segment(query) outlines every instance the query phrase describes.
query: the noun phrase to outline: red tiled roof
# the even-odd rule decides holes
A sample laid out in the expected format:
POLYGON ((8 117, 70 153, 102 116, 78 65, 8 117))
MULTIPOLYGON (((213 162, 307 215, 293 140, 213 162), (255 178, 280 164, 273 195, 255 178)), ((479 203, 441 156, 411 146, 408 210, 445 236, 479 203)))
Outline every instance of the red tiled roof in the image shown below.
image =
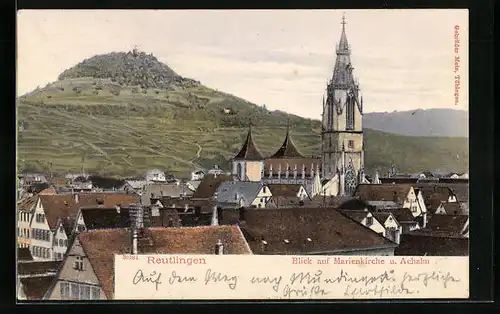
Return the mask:
POLYGON ((38 197, 37 195, 33 195, 35 196, 28 197, 21 200, 20 201, 17 205, 17 210, 20 211, 31 212, 36 204, 38 197))
POLYGON ((298 195, 300 188, 304 185, 298 184, 266 184, 266 185, 269 189, 273 197, 297 197, 297 193, 298 195))
POLYGON ((460 236, 463 229, 468 221, 469 217, 465 215, 444 215, 436 214, 431 217, 427 223, 426 228, 429 232, 444 232, 448 233, 452 235, 460 236))
POLYGON ((395 255, 402 256, 468 256, 468 245, 469 243, 468 238, 462 237, 453 237, 435 236, 424 234, 419 234, 419 232, 412 232, 411 234, 402 234, 399 246, 395 249, 395 255))
POLYGON ((29 262, 21 262, 17 264, 18 275, 34 275, 48 273, 56 273, 61 263, 60 261, 31 261, 29 262))
POLYGON ((359 184, 356 189, 354 196, 359 198, 363 200, 376 201, 392 201, 397 200, 397 202, 402 202, 407 196, 412 186, 411 184, 359 184))
MULTIPOLYGON (((153 228, 147 229, 146 233, 151 240, 152 245, 138 248, 141 254, 214 254, 214 249, 216 242, 220 239, 224 246, 224 254, 252 254, 238 227, 234 226, 207 226, 205 227, 181 228, 153 228)), ((78 234, 78 238, 91 264, 104 292, 108 299, 113 299, 114 254, 129 254, 131 251, 130 234, 130 230, 123 228, 119 229, 95 230, 82 232, 78 234)))
POLYGON ((203 178, 193 195, 193 198, 209 198, 213 197, 219 186, 223 181, 228 181, 233 179, 232 175, 222 174, 214 176, 213 174, 206 174, 203 178))
POLYGON ((139 203, 139 196, 132 194, 108 193, 90 193, 80 192, 82 193, 77 193, 79 201, 75 203, 75 197, 71 194, 49 195, 39 195, 42 203, 49 226, 52 229, 56 228, 58 219, 65 217, 75 218, 80 208, 87 206, 97 206, 99 202, 103 202, 102 207, 113 207, 118 204, 125 206, 134 203, 139 203))
POLYGON ((18 248, 17 251, 17 260, 20 261, 33 261, 33 258, 29 248, 18 248))
POLYGON ((25 295, 28 300, 41 300, 52 284, 55 279, 55 273, 54 275, 20 278, 20 281, 25 295))
POLYGON ((387 247, 394 247, 395 244, 359 223, 347 217, 339 211, 333 208, 318 207, 314 208, 303 208, 259 209, 247 209, 244 213, 244 220, 242 221, 238 210, 223 210, 219 216, 219 223, 229 225, 240 224, 242 231, 246 232, 249 244, 255 254, 316 254, 322 252, 343 251, 387 247), (262 240, 268 242, 264 251, 262 240))

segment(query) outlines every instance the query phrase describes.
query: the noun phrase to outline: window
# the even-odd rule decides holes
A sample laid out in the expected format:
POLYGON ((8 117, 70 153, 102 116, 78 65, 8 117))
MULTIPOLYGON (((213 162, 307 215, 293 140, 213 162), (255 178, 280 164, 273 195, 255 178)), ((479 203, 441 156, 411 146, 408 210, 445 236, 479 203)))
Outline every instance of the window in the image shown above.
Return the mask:
POLYGON ((65 282, 61 282, 60 285, 60 291, 61 297, 65 298, 69 298, 70 297, 70 293, 69 292, 70 288, 69 283, 65 282))
POLYGON ((63 247, 64 246, 64 242, 63 239, 59 239, 59 241, 58 242, 60 247, 63 247))
POLYGON ((367 216, 366 221, 367 226, 371 226, 373 223, 373 217, 368 217, 367 216))
POLYGON ((68 241, 66 238, 64 241, 64 246, 67 247, 68 245, 68 241))
POLYGON ((353 149, 354 147, 354 141, 353 140, 349 140, 348 143, 348 148, 349 148, 353 149))
POLYGON ((80 299, 83 300, 90 300, 90 286, 86 285, 82 285, 80 288, 80 299))
POLYGON ((80 295, 80 286, 77 284, 71 284, 71 298, 77 300, 79 299, 80 295))
POLYGON ((27 231, 27 236, 25 237, 30 238, 30 233, 28 228, 27 231))
POLYGON ((242 167, 241 163, 238 163, 237 166, 237 175, 240 180, 244 179, 243 178, 242 175, 243 175, 242 171, 242 167))
POLYGON ((83 257, 79 256, 77 256, 75 261, 73 265, 73 268, 76 270, 82 271, 83 269, 83 257))
POLYGON ((100 299, 100 288, 98 287, 94 287, 90 288, 92 289, 92 299, 100 299))
POLYGON ((79 224, 77 227, 78 232, 82 232, 86 229, 85 228, 84 226, 79 224))

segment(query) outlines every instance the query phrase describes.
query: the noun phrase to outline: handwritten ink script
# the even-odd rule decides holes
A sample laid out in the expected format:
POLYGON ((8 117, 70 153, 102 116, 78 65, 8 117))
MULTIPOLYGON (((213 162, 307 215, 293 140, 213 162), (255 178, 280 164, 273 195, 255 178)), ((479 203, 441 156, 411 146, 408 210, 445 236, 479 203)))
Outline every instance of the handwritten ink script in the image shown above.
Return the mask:
POLYGON ((413 298, 468 298, 469 290, 468 257, 385 257, 321 256, 312 257, 252 255, 191 255, 138 255, 133 259, 118 255, 115 258, 115 299, 382 299, 413 298), (168 263, 151 263, 158 260, 172 261, 168 263), (184 263, 180 261, 192 261, 196 259, 203 261, 184 263))

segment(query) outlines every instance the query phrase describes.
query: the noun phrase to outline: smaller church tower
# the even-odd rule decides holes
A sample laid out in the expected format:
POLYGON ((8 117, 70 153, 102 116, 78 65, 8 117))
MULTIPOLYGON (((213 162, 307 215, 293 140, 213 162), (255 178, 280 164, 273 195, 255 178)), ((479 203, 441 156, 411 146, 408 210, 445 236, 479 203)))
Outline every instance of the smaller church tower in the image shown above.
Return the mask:
POLYGON ((232 165, 232 172, 233 176, 236 180, 243 181, 253 181, 257 182, 262 180, 262 174, 264 163, 264 158, 254 142, 252 134, 252 128, 251 124, 250 124, 247 136, 245 141, 241 149, 237 155, 233 158, 232 165))

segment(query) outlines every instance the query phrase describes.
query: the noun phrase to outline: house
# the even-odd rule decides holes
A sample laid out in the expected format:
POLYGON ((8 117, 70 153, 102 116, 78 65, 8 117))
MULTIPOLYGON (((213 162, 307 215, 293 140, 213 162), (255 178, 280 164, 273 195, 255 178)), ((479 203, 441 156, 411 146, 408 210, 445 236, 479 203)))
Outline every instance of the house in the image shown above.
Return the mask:
POLYGON ((28 248, 31 242, 30 237, 30 223, 38 197, 39 196, 32 196, 22 199, 17 205, 17 237, 18 247, 24 248, 28 248))
POLYGON ((91 191, 93 187, 93 183, 92 182, 89 178, 88 176, 79 176, 71 180, 71 181, 69 185, 70 188, 76 191, 91 191))
POLYGON ((143 180, 125 180, 118 188, 118 190, 120 190, 128 192, 133 192, 135 193, 143 191, 144 189, 150 182, 143 180))
POLYGON ((61 262, 48 261, 40 262, 34 261, 30 262, 17 263, 17 300, 41 300, 51 285, 54 279, 61 262))
POLYGON ((410 209, 406 208, 385 208, 383 209, 376 209, 373 213, 391 213, 397 222, 401 227, 401 234, 406 234, 420 229, 420 225, 418 221, 418 217, 414 217, 410 209))
POLYGON ((52 248, 53 252, 53 260, 62 260, 67 252, 67 249, 71 240, 72 235, 74 230, 75 222, 73 217, 60 217, 56 223, 56 227, 53 232, 54 232, 52 248))
POLYGON ((220 210, 218 214, 218 225, 239 225, 254 254, 285 255, 393 255, 396 244, 361 224, 349 218, 334 208, 317 207, 313 208, 300 207, 296 208, 283 208, 279 210, 271 209, 260 209, 220 210))
POLYGON ((386 237, 386 231, 382 221, 381 223, 372 213, 367 210, 349 210, 345 211, 342 211, 345 215, 359 223, 379 234, 382 236, 386 237))
POLYGON ((29 186, 36 183, 47 183, 48 181, 46 175, 41 173, 25 173, 18 176, 20 183, 21 186, 29 186))
POLYGON ((198 199, 191 197, 179 197, 175 198, 165 197, 159 197, 151 200, 151 205, 156 205, 162 208, 175 208, 179 212, 193 212, 198 209, 201 212, 208 212, 212 213, 214 206, 216 206, 217 202, 214 198, 202 198, 198 199))
POLYGON ((397 204, 401 207, 410 209, 413 216, 415 217, 427 214, 421 210, 424 208, 420 205, 414 189, 412 185, 408 184, 358 184, 353 196, 365 201, 391 201, 397 204))
POLYGON ((131 254, 135 253, 146 254, 214 254, 216 247, 218 254, 253 254, 238 226, 208 226, 206 227, 182 228, 149 228, 142 230, 139 234, 137 241, 132 240, 131 230, 126 228, 91 230, 79 233, 76 238, 53 283, 46 294, 45 299, 52 300, 101 300, 114 298, 114 254, 131 254))
POLYGON ((201 178, 200 180, 194 180, 188 181, 185 183, 187 188, 191 191, 194 192, 195 192, 201 182, 201 178))
POLYGON ((226 174, 219 175, 213 174, 208 174, 204 176, 195 192, 193 194, 193 198, 202 199, 213 198, 220 184, 225 181, 232 181, 233 179, 232 175, 226 174))
POLYGON ((272 195, 272 196, 279 197, 295 197, 298 199, 304 199, 309 198, 309 196, 305 188, 302 184, 267 184, 268 187, 272 195))
POLYGON ((146 205, 151 205, 151 198, 164 197, 170 197, 174 198, 181 197, 192 196, 193 193, 186 185, 178 183, 153 183, 145 186, 144 191, 141 196, 141 204, 146 205))
POLYGON ((216 193, 218 206, 221 207, 227 206, 232 207, 245 207, 264 208, 267 202, 272 195, 270 188, 260 182, 244 181, 223 181, 219 186, 216 193))
POLYGON ((127 207, 116 206, 111 208, 93 207, 86 207, 80 208, 80 213, 82 220, 80 231, 89 230, 101 229, 122 228, 128 228, 131 224, 131 218, 129 212, 129 208, 127 207))
POLYGON ((312 201, 307 202, 304 200, 298 199, 297 197, 293 196, 291 197, 287 196, 283 196, 277 197, 271 196, 270 198, 265 205, 265 208, 272 208, 276 209, 281 208, 304 207, 302 206, 314 207, 318 207, 318 205, 312 206, 312 201))
POLYGON ((439 215, 468 215, 468 213, 466 210, 466 208, 462 207, 460 203, 458 202, 451 202, 453 203, 445 202, 443 201, 437 208, 434 214, 439 215))
POLYGON ((56 187, 66 187, 70 185, 71 181, 72 180, 62 177, 55 177, 50 180, 50 184, 51 183, 56 187))
POLYGON ((191 181, 201 181, 203 178, 205 174, 206 173, 202 170, 199 170, 191 172, 191 181))
POLYGON ((165 182, 167 181, 165 173, 159 169, 151 169, 149 170, 148 170, 145 176, 146 181, 149 182, 165 182))
POLYGON ((137 195, 120 194, 110 193, 82 193, 47 195, 39 195, 30 223, 30 234, 31 238, 30 249, 35 260, 53 260, 59 257, 56 255, 65 252, 67 248, 64 244, 69 243, 68 233, 69 229, 78 229, 78 219, 79 207, 91 205, 114 206, 118 204, 122 204, 137 203, 139 200, 137 195), (67 222, 64 218, 70 219, 67 222))
POLYGON ((398 221, 396 217, 390 212, 382 212, 372 212, 373 217, 379 222, 380 222, 385 229, 385 237, 398 244, 400 243, 400 238, 403 231, 403 227, 398 221))
POLYGON ((395 255, 402 256, 468 256, 468 238, 464 237, 458 237, 438 236, 418 231, 408 234, 404 234, 401 238, 401 242, 395 251, 395 255))

